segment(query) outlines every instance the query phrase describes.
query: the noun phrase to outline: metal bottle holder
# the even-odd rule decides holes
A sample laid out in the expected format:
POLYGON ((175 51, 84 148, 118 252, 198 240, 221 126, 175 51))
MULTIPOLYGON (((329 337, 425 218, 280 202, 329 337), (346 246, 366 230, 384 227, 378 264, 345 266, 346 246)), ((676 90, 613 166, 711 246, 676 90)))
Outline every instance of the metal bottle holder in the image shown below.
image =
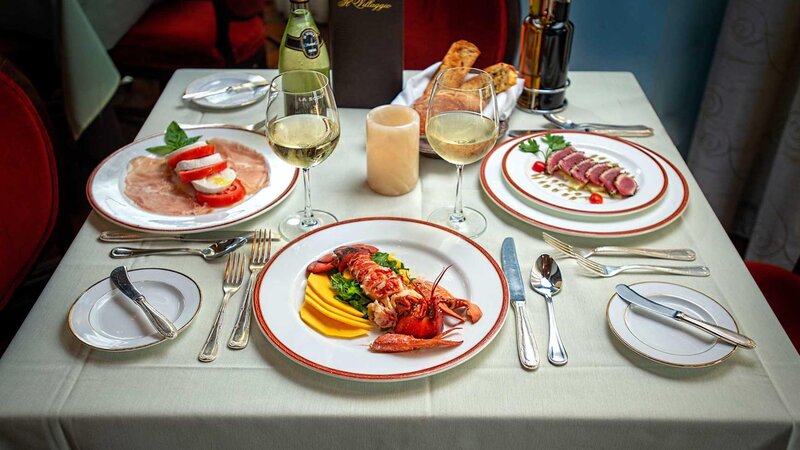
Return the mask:
MULTIPOLYGON (((544 88, 528 88, 523 85, 523 90, 531 95, 531 105, 535 104, 536 95, 547 94, 556 94, 565 92, 571 83, 570 79, 568 78, 564 86, 559 88, 546 89, 544 88)), ((521 107, 517 102, 516 108, 525 112, 538 114, 557 113, 562 111, 567 107, 568 103, 567 99, 565 97, 563 104, 553 109, 543 109, 527 108, 521 107)))

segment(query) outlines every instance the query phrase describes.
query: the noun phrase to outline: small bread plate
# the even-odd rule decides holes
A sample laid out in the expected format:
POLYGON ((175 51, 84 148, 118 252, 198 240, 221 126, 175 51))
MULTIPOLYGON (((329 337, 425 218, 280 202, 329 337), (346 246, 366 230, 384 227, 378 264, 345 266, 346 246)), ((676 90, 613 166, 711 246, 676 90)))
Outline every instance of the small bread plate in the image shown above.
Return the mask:
POLYGON ((520 143, 534 139, 542 150, 548 148, 542 137, 549 135, 563 136, 577 151, 582 153, 596 163, 605 163, 620 167, 636 181, 638 188, 631 197, 605 197, 602 203, 594 204, 588 200, 592 192, 585 189, 575 189, 562 179, 544 172, 537 172, 532 168, 537 161, 544 162, 543 152, 531 153, 521 151, 519 144, 505 149, 502 164, 503 175, 512 188, 536 207, 573 216, 600 217, 629 214, 640 212, 654 205, 665 195, 668 185, 668 179, 665 170, 651 154, 625 141, 591 133, 566 133, 558 132, 535 133, 520 143))
MULTIPOLYGON (((221 93, 201 98, 190 100, 194 103, 205 108, 216 109, 228 109, 241 107, 255 103, 265 97, 270 87, 266 83, 265 85, 233 93, 221 93)), ((248 73, 237 73, 219 72, 192 81, 185 89, 185 94, 190 94, 221 89, 250 82, 259 83, 265 83, 269 81, 262 76, 248 73)))
POLYGON ((268 183, 256 192, 250 193, 241 201, 228 207, 214 208, 209 212, 195 215, 168 215, 142 209, 124 193, 131 160, 138 157, 161 158, 145 150, 150 147, 163 145, 164 134, 155 135, 134 142, 114 152, 97 166, 87 182, 86 193, 91 206, 103 217, 126 228, 154 233, 191 233, 223 228, 254 217, 267 211, 286 198, 294 187, 298 178, 298 170, 282 161, 270 150, 263 135, 253 131, 215 127, 186 130, 189 136, 201 136, 205 140, 217 138, 244 144, 264 156, 268 173, 268 183))
MULTIPOLYGON (((634 143, 629 143, 654 158, 665 171, 667 178, 667 189, 662 199, 637 214, 627 214, 614 216, 598 220, 579 215, 567 215, 531 205, 530 201, 515 191, 506 181, 502 171, 503 158, 509 150, 513 150, 523 141, 529 139, 532 135, 525 135, 507 141, 495 147, 483 160, 480 171, 480 182, 487 196, 503 210, 520 220, 543 229, 574 236, 611 238, 636 236, 657 230, 669 224, 678 218, 686 208, 689 198, 688 186, 684 177, 673 164, 653 151, 634 143)), ((559 131, 570 139, 573 132, 559 131)), ((613 137, 607 139, 619 139, 613 137)))
POLYGON ((418 220, 393 217, 357 218, 333 224, 312 231, 287 244, 268 263, 257 282, 254 301, 255 318, 269 341, 281 352, 294 361, 315 371, 340 378, 363 381, 399 381, 429 376, 457 366, 474 356, 488 345, 500 329, 507 313, 509 303, 508 290, 500 268, 487 251, 471 240, 450 229, 418 220), (357 243, 368 244, 394 256, 410 269, 410 277, 421 277, 431 281, 449 264, 454 265, 445 273, 440 285, 459 298, 466 298, 480 307, 484 314, 477 322, 458 324, 455 319, 444 317, 444 331, 456 326, 460 327, 445 338, 464 341, 460 345, 416 350, 400 353, 373 353, 368 346, 383 333, 375 325, 366 335, 350 339, 326 337, 311 328, 299 317, 307 282, 306 266, 341 246, 357 243))
MULTIPOLYGON (((631 305, 614 294, 609 301, 606 312, 607 319, 610 329, 619 340, 634 352, 650 360, 675 367, 690 368, 706 367, 722 362, 734 353, 736 346, 720 340, 694 327, 635 305, 631 305)), ((642 282, 630 285, 636 292, 663 305, 680 310, 691 316, 722 327, 738 332, 738 327, 732 315, 722 306, 707 295, 681 285, 661 282, 642 282)))
MULTIPOLYGON (((109 278, 105 278, 84 291, 73 304, 68 314, 68 324, 71 331, 76 338, 93 349, 115 352, 137 350, 158 344, 166 340, 153 326, 140 308, 113 285, 109 278)), ((131 281, 152 306, 173 322, 179 333, 190 324, 198 312, 202 302, 200 288, 192 279, 182 273, 166 269, 154 268, 129 270, 128 274, 131 281)))

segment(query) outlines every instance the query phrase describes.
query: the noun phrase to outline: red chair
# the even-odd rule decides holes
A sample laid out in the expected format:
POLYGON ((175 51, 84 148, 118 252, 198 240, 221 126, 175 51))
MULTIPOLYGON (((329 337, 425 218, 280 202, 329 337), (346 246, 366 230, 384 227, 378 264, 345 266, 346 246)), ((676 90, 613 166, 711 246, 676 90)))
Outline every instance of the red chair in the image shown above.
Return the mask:
POLYGON ((800 275, 788 271, 782 268, 768 264, 751 261, 746 261, 745 264, 762 292, 766 298, 770 306, 798 352, 800 352, 800 275))
POLYGON ((49 134, 38 109, 26 91, 34 92, 28 81, 4 59, 0 58, 0 135, 4 137, 0 142, 0 157, 3 167, 3 175, 0 179, 0 210, 5 211, 0 226, 0 245, 10 257, 0 258, 0 311, 4 308, 14 292, 31 269, 53 230, 58 210, 58 178, 55 158, 49 134))
POLYGON ((442 59, 452 42, 462 39, 472 42, 480 49, 481 53, 474 67, 483 68, 501 61, 513 64, 518 44, 521 24, 520 5, 519 0, 436 0, 405 0, 403 4, 404 10, 404 68, 409 69, 422 69, 442 59))
POLYGON ((121 39, 110 52, 112 58, 121 70, 135 75, 156 76, 162 79, 168 78, 174 70, 185 67, 210 68, 257 66, 262 67, 266 64, 264 47, 266 35, 262 18, 263 0, 166 0, 153 5, 144 15, 121 39))

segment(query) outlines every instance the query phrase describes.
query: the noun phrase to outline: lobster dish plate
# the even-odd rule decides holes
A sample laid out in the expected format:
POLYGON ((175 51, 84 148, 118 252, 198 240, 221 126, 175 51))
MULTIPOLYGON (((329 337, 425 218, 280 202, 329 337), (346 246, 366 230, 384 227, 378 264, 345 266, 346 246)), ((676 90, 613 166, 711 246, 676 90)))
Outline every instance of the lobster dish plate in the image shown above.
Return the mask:
MULTIPOLYGON (((574 236, 611 238, 636 236, 654 231, 666 226, 678 218, 686 208, 689 198, 688 186, 684 177, 674 165, 653 151, 634 143, 626 142, 653 157, 664 170, 667 177, 667 189, 662 199, 650 207, 636 214, 618 215, 599 220, 593 217, 581 216, 571 216, 535 207, 510 187, 504 178, 502 170, 503 158, 509 148, 514 148, 537 133, 512 139, 498 145, 483 159, 480 171, 480 182, 485 192, 492 201, 509 214, 525 222, 543 229, 574 236)), ((569 140, 578 132, 559 131, 569 140)))
POLYGON ((132 160, 138 157, 161 158, 146 151, 147 148, 162 145, 164 141, 164 133, 133 142, 111 154, 95 168, 87 183, 86 192, 89 201, 94 210, 107 219, 127 228, 154 233, 191 233, 223 228, 254 217, 270 209, 286 198, 295 185, 298 177, 298 170, 279 160, 269 148, 262 134, 245 130, 212 127, 189 130, 188 136, 200 136, 204 139, 223 139, 243 144, 263 155, 268 175, 268 183, 257 191, 246 195, 243 200, 228 207, 214 208, 211 212, 194 215, 170 215, 141 209, 126 193, 126 179, 132 160))
MULTIPOLYGON (((414 219, 387 217, 354 219, 329 225, 305 234, 286 245, 270 260, 257 281, 254 298, 254 313, 258 324, 270 343, 292 360, 318 372, 342 378, 365 381, 396 381, 425 377, 454 367, 466 361, 488 345, 500 329, 507 313, 509 302, 508 291, 501 269, 487 251, 471 240, 449 229, 414 219), (366 243, 392 253, 411 269, 411 275, 433 279, 446 265, 453 264, 440 281, 456 297, 469 299, 483 310, 483 317, 475 323, 465 323, 447 338, 463 340, 461 345, 417 350, 401 353, 374 353, 369 350, 370 343, 383 334, 376 326, 367 335, 351 339, 324 337, 305 324, 298 313, 304 300, 308 264, 338 247, 357 243, 366 243)), ((449 317, 444 319, 446 330, 457 324, 449 317)))
MULTIPOLYGON (((535 207, 571 215, 601 217, 637 213, 654 205, 665 195, 668 185, 668 181, 665 170, 652 155, 624 141, 590 133, 577 133, 563 134, 559 132, 554 134, 564 136, 571 144, 573 148, 587 157, 586 165, 591 167, 593 162, 605 167, 616 166, 621 168, 635 180, 638 186, 634 194, 627 197, 614 196, 604 198, 602 203, 592 204, 589 199, 591 192, 585 189, 573 189, 564 181, 543 171, 538 173, 532 168, 537 161, 544 162, 542 152, 534 154, 521 151, 518 145, 509 146, 503 151, 502 172, 509 185, 535 207)), ((546 144, 541 140, 542 135, 536 135, 528 138, 536 140, 541 148, 546 148, 546 144)))

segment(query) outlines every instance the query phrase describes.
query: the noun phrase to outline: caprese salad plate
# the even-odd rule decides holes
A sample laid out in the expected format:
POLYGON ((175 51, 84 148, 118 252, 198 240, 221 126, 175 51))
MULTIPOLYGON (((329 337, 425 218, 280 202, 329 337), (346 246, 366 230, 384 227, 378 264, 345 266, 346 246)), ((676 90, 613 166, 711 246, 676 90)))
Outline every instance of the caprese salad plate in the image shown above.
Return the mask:
POLYGON ((273 256, 261 274, 255 287, 254 310, 255 319, 270 343, 290 359, 317 372, 341 378, 364 381, 398 381, 429 376, 457 366, 474 356, 488 345, 502 327, 509 305, 508 289, 500 268, 487 251, 473 241, 450 229, 414 219, 391 217, 355 218, 311 231, 289 243, 273 256), (453 346, 420 347, 395 353, 385 353, 374 347, 389 332, 400 333, 399 322, 392 331, 381 330, 376 324, 365 333, 352 333, 345 337, 325 336, 313 328, 303 313, 310 289, 322 292, 316 285, 310 285, 308 272, 309 264, 319 260, 330 261, 324 257, 335 250, 363 247, 365 243, 400 260, 409 270, 408 277, 432 280, 447 266, 453 264, 444 274, 437 286, 444 287, 456 298, 468 300, 481 308, 482 315, 478 321, 460 323, 451 316, 444 317, 444 330, 449 332, 445 339, 461 343, 453 346))
POLYGON ((185 94, 191 94, 217 90, 232 86, 237 86, 246 83, 260 83, 261 85, 255 87, 230 93, 224 92, 206 97, 190 100, 195 104, 202 107, 212 109, 228 109, 246 106, 254 103, 265 97, 270 87, 265 83, 269 81, 259 75, 249 73, 227 72, 219 72, 195 80, 188 84, 185 90, 185 94))
POLYGON ((665 170, 652 155, 627 142, 592 133, 579 133, 547 132, 532 135, 515 145, 505 148, 502 163, 502 173, 509 186, 532 205, 538 208, 569 215, 604 217, 636 213, 652 206, 662 199, 668 188, 668 179, 665 170))
MULTIPOLYGON (((503 210, 520 220, 543 229, 569 235, 588 237, 630 237, 655 231, 671 223, 681 215, 687 206, 689 198, 688 186, 684 177, 675 166, 666 159, 651 150, 634 143, 629 143, 653 157, 664 170, 667 178, 667 189, 661 200, 637 214, 618 215, 602 220, 596 220, 580 215, 570 216, 534 206, 512 189, 506 181, 502 170, 503 158, 507 152, 532 136, 527 135, 509 140, 497 146, 484 158, 480 170, 480 181, 483 189, 490 199, 503 210)), ((572 133, 559 132, 571 137, 572 133)))
POLYGON ((298 178, 298 170, 277 158, 269 148, 262 134, 246 130, 212 127, 195 129, 185 132, 178 129, 180 139, 176 139, 176 131, 171 124, 168 132, 138 140, 114 152, 98 165, 89 178, 86 189, 88 200, 95 211, 109 220, 127 228, 156 233, 191 233, 223 228, 252 218, 267 211, 286 198, 294 187, 298 178))

